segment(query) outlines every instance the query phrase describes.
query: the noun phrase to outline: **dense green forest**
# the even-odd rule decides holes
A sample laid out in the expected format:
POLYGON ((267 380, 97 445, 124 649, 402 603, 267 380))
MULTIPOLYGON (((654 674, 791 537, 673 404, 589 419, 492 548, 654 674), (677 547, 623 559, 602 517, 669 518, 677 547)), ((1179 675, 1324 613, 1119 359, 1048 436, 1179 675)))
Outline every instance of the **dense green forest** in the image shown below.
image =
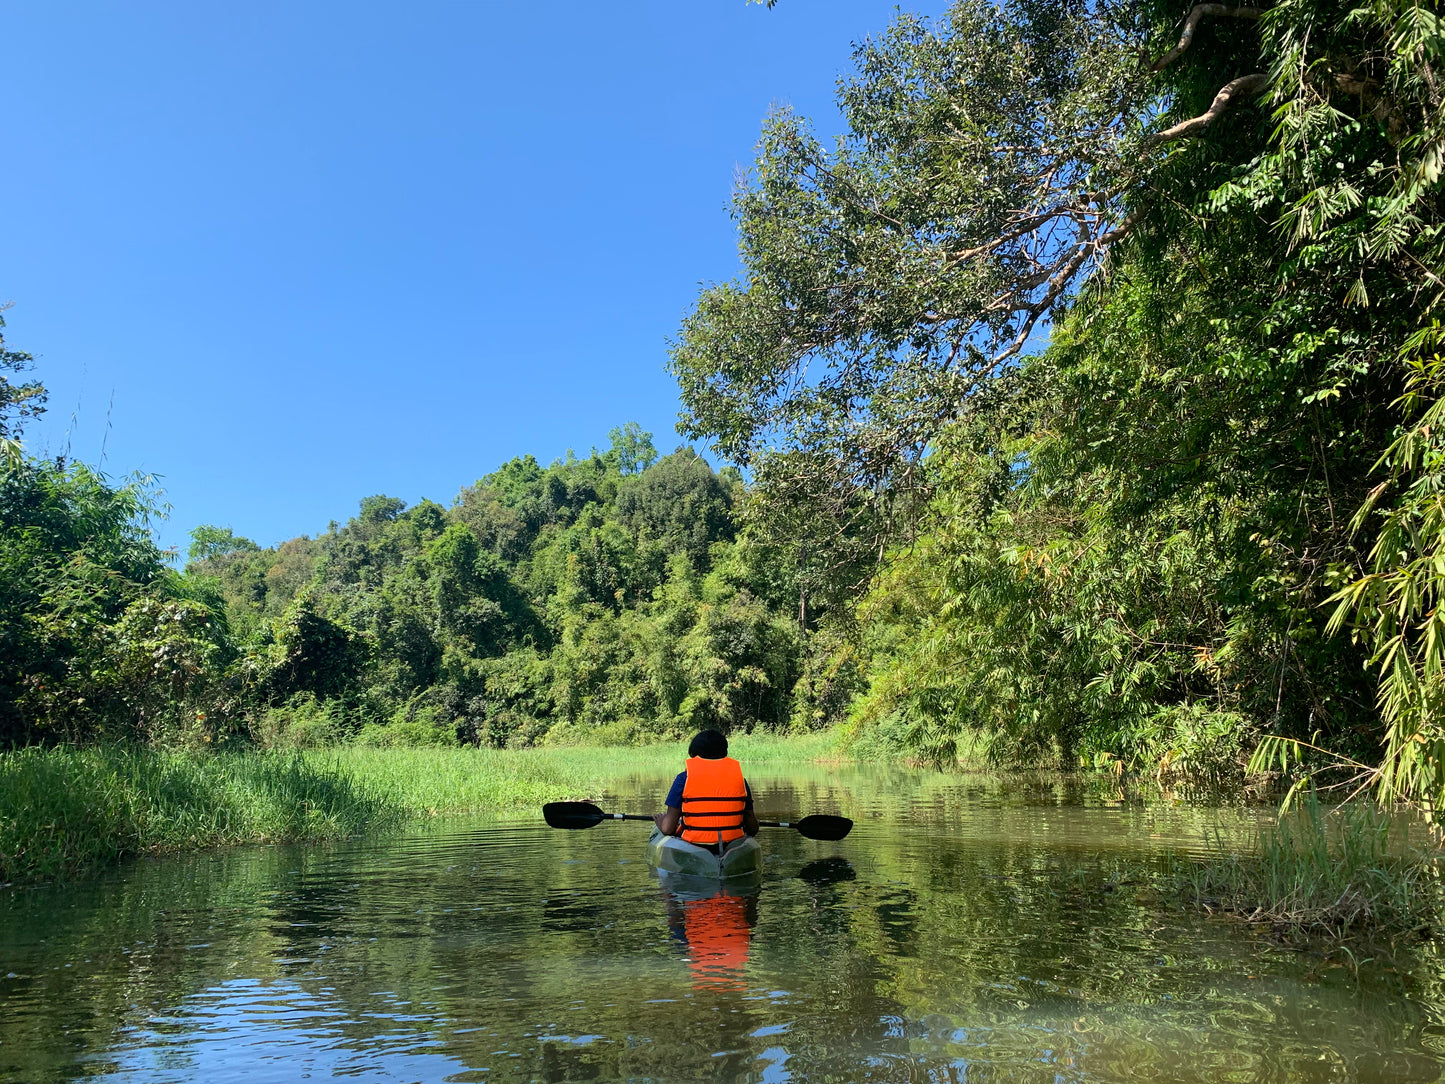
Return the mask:
POLYGON ((717 473, 690 449, 658 458, 648 435, 631 423, 614 431, 610 450, 541 467, 531 456, 515 459, 463 490, 449 508, 373 495, 347 524, 265 549, 225 528, 198 527, 183 574, 171 569, 144 527, 149 505, 145 479, 117 487, 83 466, 32 462, 11 471, 5 482, 4 727, 9 744, 105 738, 220 745, 241 741, 304 746, 333 743, 526 745, 543 739, 627 742, 704 727, 787 726, 797 677, 799 632, 787 602, 795 588, 768 548, 737 539, 736 505, 743 488, 736 471, 717 473))
MULTIPOLYGON (((744 273, 705 290, 671 345, 688 438, 707 442, 729 466, 719 472, 686 447, 662 458, 635 424, 614 430, 610 449, 549 465, 518 457, 462 490, 450 506, 369 496, 346 524, 265 549, 223 528, 200 528, 182 573, 150 541, 147 480, 114 482, 81 465, 27 460, 13 442, 43 401, 37 384, 3 383, 0 428, 9 465, 0 492, 0 741, 9 745, 114 738, 189 744, 633 742, 714 724, 729 729, 847 727, 854 738, 947 760, 966 737, 1002 758, 1234 779, 1257 748, 1257 766, 1335 765, 1427 805, 1445 794, 1445 641, 1439 323, 1445 261, 1441 22, 1434 5, 1404 0, 1281 0, 1256 7, 1149 0, 961 0, 936 22, 905 15, 858 49, 838 96, 849 130, 831 147, 789 110, 773 113, 735 203, 744 273)), ((18 375, 29 357, 9 351, 3 366, 18 375)))

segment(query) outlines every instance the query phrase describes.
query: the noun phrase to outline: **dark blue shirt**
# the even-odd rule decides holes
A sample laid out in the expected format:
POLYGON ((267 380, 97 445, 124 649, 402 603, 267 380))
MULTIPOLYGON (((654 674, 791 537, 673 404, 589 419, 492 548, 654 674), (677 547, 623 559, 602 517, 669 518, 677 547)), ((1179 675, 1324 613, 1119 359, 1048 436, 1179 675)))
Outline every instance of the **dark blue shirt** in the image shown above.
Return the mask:
MULTIPOLYGON (((685 771, 677 775, 669 791, 665 802, 666 806, 678 809, 682 809, 682 801, 687 772, 685 771)), ((746 794, 745 809, 749 811, 753 810, 753 799, 750 787, 745 781, 746 794)))

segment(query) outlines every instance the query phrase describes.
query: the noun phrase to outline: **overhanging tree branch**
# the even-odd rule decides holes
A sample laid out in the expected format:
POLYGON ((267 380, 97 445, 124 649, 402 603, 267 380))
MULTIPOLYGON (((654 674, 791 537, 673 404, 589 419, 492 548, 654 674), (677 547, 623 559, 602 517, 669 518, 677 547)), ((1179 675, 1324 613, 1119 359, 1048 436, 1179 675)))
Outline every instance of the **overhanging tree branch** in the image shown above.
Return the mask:
MULTIPOLYGON (((1152 64, 1138 58, 1153 34, 1136 23, 1101 28, 1099 13, 1085 4, 1063 22, 1030 27, 1019 11, 993 0, 958 0, 939 28, 909 17, 859 53, 860 78, 844 86, 843 103, 852 131, 835 149, 825 149, 791 113, 780 112, 765 130, 754 180, 734 198, 749 273, 743 281, 708 289, 672 354, 683 385, 690 433, 714 437, 724 454, 753 459, 807 444, 820 462, 834 456, 840 489, 863 497, 866 479, 906 484, 904 448, 923 447, 954 410, 969 382, 995 378, 1003 364, 1027 350, 1038 327, 1065 304, 1113 245, 1128 237, 1159 200, 1149 194, 1168 142, 1203 134, 1219 116, 1267 86, 1264 74, 1243 74, 1220 89, 1204 114, 1159 122, 1160 81, 1140 76, 1176 65, 1209 17, 1257 21, 1265 7, 1199 3, 1189 10, 1177 46, 1152 64), (1072 48, 1053 56, 1034 32, 1067 38, 1072 48)), ((1231 64, 1252 64, 1254 49, 1228 45, 1231 64)))
POLYGON ((1255 20, 1259 19, 1263 13, 1264 9, 1252 7, 1245 7, 1216 3, 1202 3, 1194 6, 1187 16, 1178 44, 1150 67, 1149 74, 1156 74, 1174 61, 1189 48, 1200 23, 1206 17, 1228 17, 1255 20))
POLYGON ((1239 101, 1258 93, 1268 85, 1269 77, 1262 72, 1236 78, 1228 83, 1217 93, 1210 106, 1204 113, 1180 122, 1149 137, 1146 144, 1154 145, 1197 135, 1212 124, 1218 117, 1239 101))

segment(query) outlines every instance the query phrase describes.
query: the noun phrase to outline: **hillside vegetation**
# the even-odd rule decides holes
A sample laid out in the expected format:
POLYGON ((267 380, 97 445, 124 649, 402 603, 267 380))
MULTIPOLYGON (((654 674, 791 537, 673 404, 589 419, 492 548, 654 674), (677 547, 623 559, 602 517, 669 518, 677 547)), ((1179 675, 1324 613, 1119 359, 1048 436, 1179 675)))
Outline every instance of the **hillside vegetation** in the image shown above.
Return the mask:
POLYGON ((516 459, 463 490, 449 506, 377 496, 362 500, 358 516, 321 534, 264 549, 226 529, 199 528, 183 575, 170 570, 144 528, 144 481, 116 487, 84 467, 30 462, 7 475, 8 664, 0 687, 7 744, 104 739, 215 746, 250 740, 265 745, 527 745, 541 741, 633 742, 710 726, 745 730, 788 725, 799 662, 797 621, 785 609, 794 585, 767 547, 738 539, 736 510, 744 491, 736 471, 720 474, 688 449, 658 459, 648 436, 630 425, 616 431, 609 451, 542 467, 530 456, 516 459))

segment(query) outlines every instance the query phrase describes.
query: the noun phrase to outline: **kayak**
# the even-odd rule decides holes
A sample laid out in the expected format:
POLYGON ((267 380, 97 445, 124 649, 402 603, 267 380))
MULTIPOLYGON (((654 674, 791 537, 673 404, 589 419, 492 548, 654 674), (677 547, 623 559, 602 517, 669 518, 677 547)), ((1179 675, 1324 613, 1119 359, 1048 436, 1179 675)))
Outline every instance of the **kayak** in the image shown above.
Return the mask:
POLYGON ((647 861, 661 872, 707 877, 714 879, 733 880, 760 876, 762 869, 762 850, 756 839, 746 836, 731 842, 721 855, 715 855, 707 849, 694 845, 674 836, 664 836, 654 828, 647 846, 647 861))

